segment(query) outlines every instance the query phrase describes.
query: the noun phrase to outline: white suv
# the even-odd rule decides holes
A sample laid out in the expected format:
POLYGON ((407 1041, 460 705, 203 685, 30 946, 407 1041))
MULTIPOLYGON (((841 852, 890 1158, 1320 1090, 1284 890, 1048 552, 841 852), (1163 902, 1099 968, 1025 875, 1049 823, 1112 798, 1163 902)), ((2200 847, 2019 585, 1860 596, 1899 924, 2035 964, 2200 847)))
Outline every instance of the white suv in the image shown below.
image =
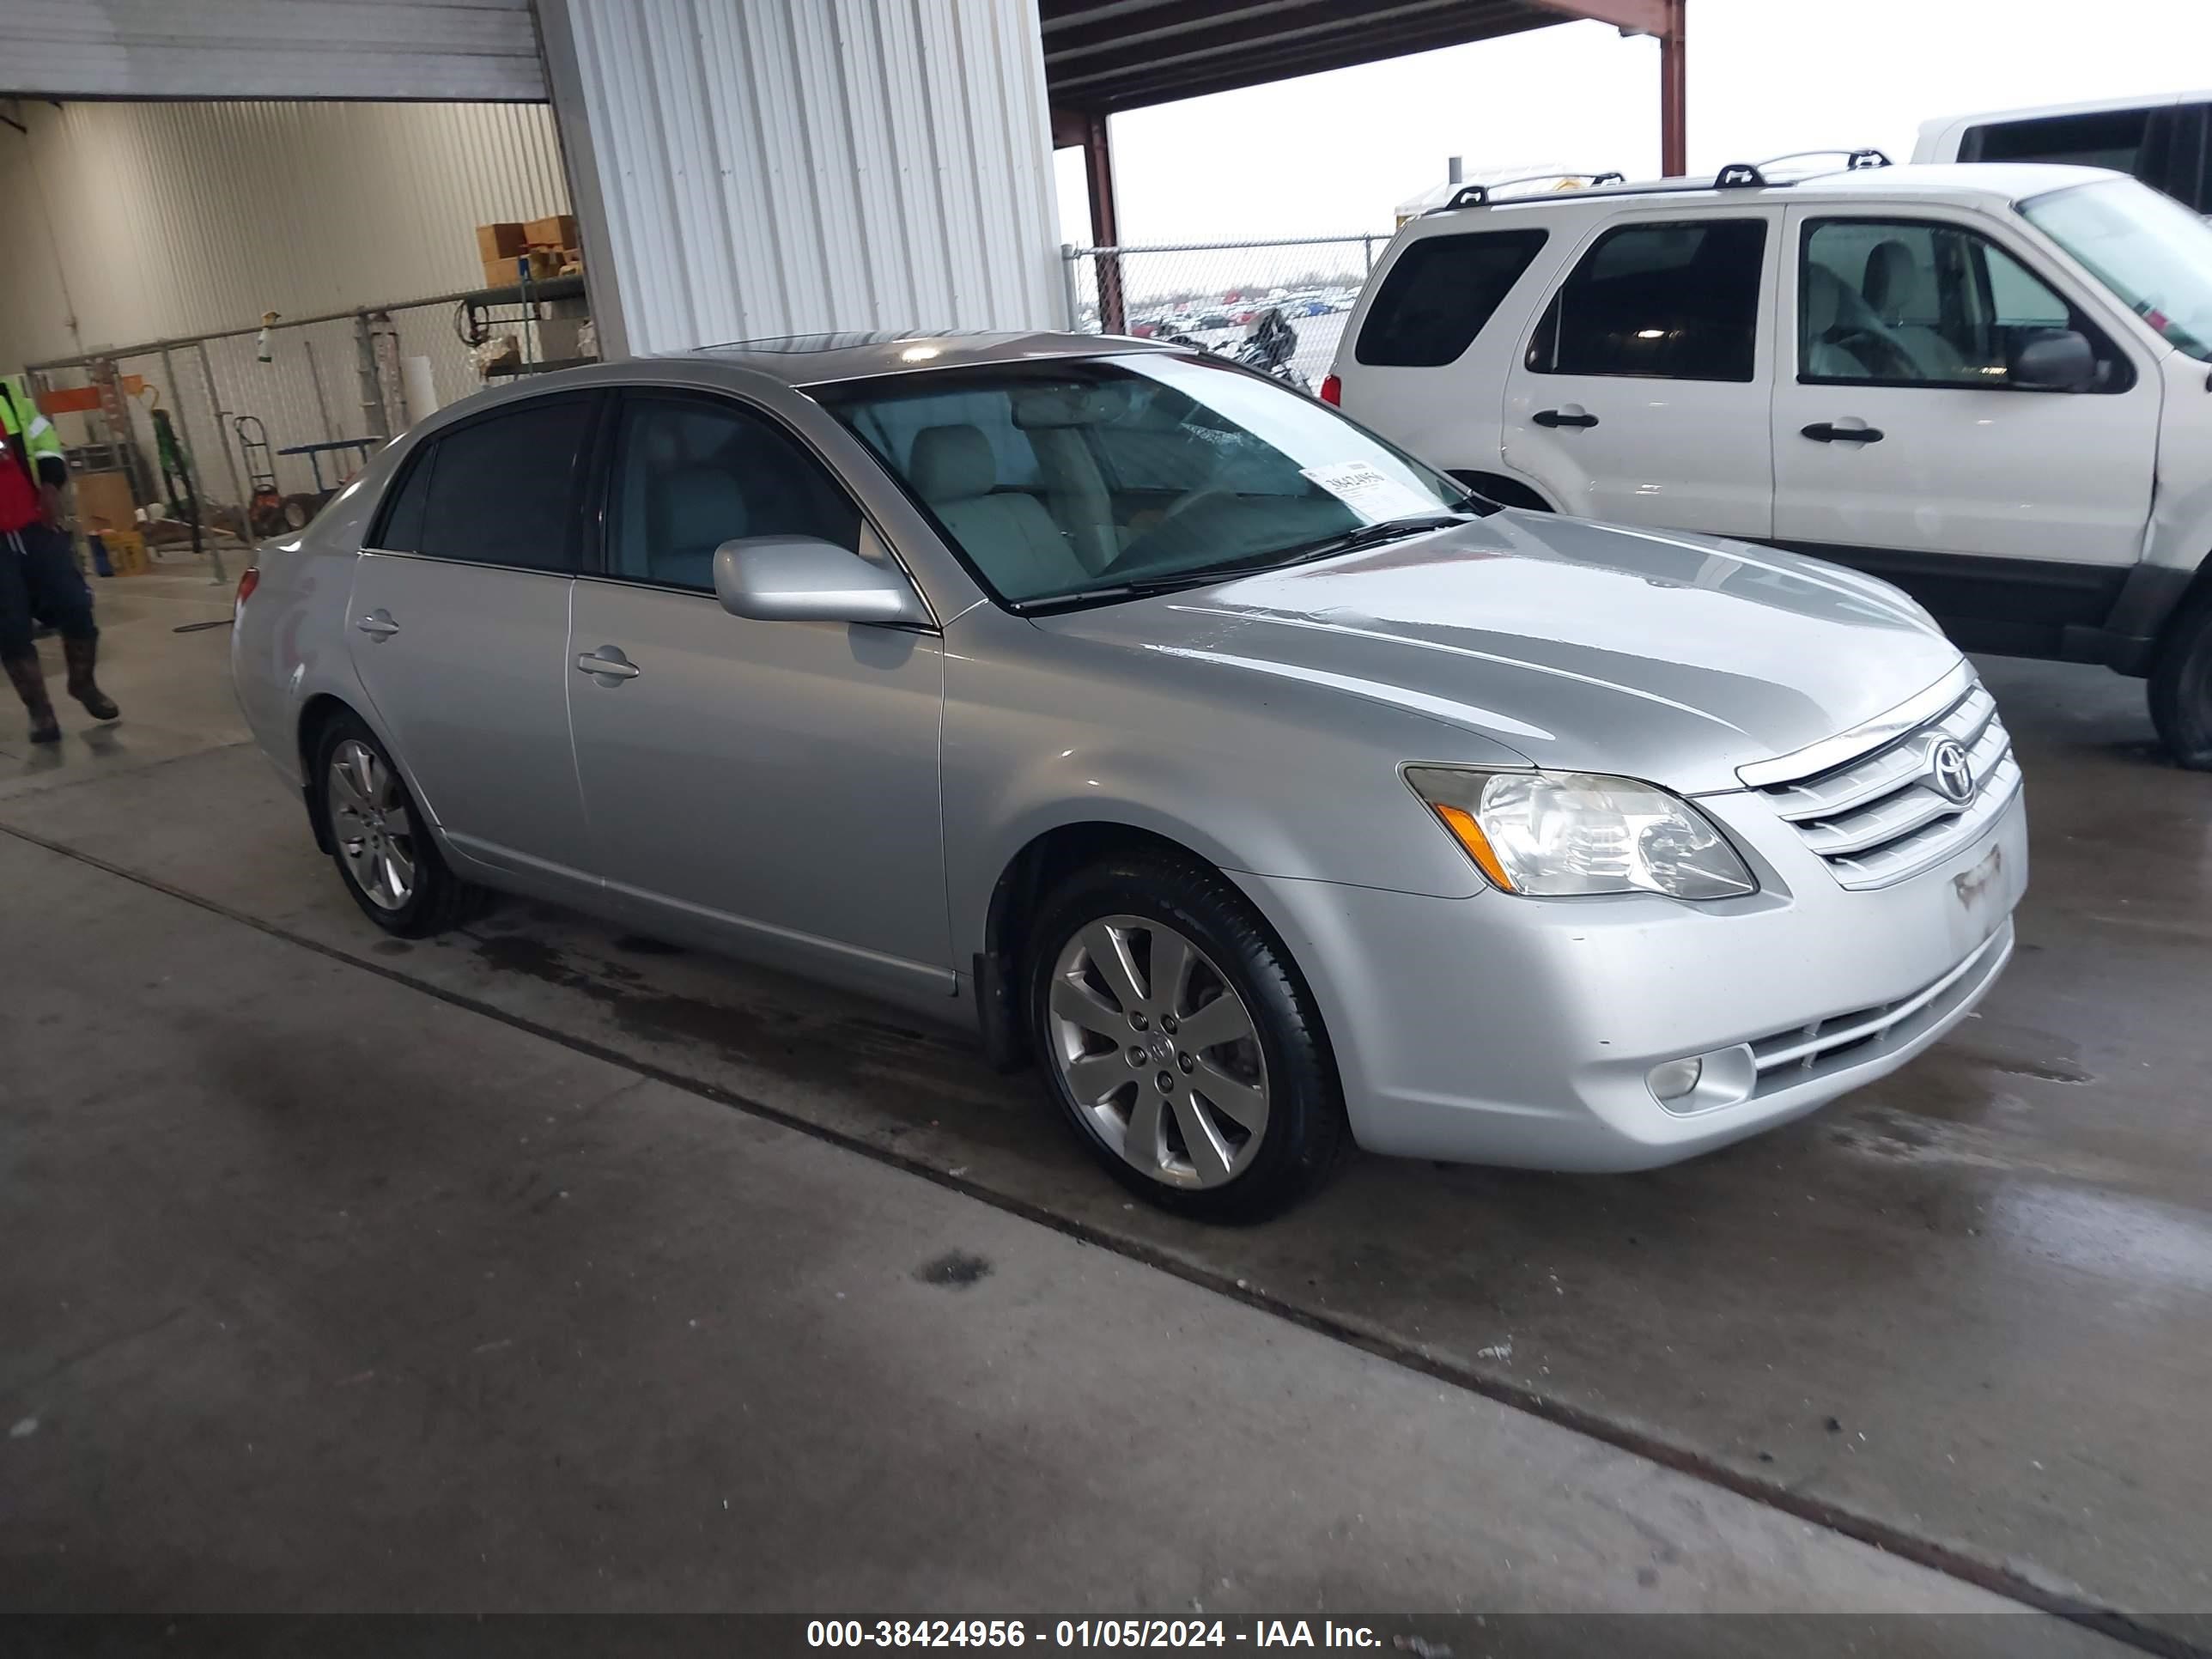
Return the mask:
POLYGON ((2184 764, 2212 769, 2212 576, 2199 580, 2212 538, 2212 227, 2145 185, 2100 169, 2024 164, 1891 167, 1878 152, 1857 151, 1841 171, 1782 179, 1766 163, 1731 167, 1713 179, 1508 196, 1477 185, 1401 229, 1376 267, 1346 328, 1322 397, 1505 505, 1764 541, 1853 565, 1904 586, 1967 648, 2097 662, 2148 678, 2160 733, 2184 764))

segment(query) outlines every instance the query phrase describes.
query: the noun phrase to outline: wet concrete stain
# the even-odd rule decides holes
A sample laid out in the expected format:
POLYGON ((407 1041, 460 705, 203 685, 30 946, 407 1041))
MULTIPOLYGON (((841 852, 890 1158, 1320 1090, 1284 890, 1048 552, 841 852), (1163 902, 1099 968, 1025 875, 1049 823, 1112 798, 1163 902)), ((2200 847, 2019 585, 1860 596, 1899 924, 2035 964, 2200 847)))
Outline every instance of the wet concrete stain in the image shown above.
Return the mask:
POLYGON ((916 1268, 914 1276, 920 1282, 955 1290, 969 1288, 993 1272, 993 1264, 986 1258, 954 1249, 916 1268))
POLYGON ((378 942, 370 947, 374 954, 389 957, 404 956, 412 953, 413 946, 408 941, 398 939, 388 939, 378 942))
POLYGON ((529 932, 486 930, 469 936, 476 957, 488 968, 579 993, 604 1007, 626 1036, 698 1045, 726 1060, 741 1064, 771 1063, 818 1084, 892 1078, 901 1085, 895 1098, 908 1119, 936 1122, 939 1113, 953 1105, 981 1105, 1002 1115, 1011 1091, 978 1080, 979 1052, 953 1034, 926 1030, 854 1009, 796 1008, 746 995, 742 985, 731 986, 732 1001, 659 990, 634 966, 596 957, 585 960, 529 932))

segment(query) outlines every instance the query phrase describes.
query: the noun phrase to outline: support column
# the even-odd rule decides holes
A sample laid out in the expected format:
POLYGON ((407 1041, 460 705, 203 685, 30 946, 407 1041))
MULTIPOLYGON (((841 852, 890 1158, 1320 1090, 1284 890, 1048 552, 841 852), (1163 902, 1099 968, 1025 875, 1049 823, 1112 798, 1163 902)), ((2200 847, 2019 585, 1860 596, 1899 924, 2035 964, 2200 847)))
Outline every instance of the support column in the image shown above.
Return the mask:
POLYGON ((1666 0, 1667 21, 1660 40, 1661 82, 1662 171, 1668 177, 1686 174, 1686 0, 1666 0))
MULTIPOLYGON (((1096 246, 1118 250, 1121 244, 1108 118, 1103 113, 1085 112, 1083 141, 1087 187, 1096 246)), ((1127 333, 1127 317, 1119 252, 1097 255, 1097 276, 1101 332, 1110 334, 1127 333)))

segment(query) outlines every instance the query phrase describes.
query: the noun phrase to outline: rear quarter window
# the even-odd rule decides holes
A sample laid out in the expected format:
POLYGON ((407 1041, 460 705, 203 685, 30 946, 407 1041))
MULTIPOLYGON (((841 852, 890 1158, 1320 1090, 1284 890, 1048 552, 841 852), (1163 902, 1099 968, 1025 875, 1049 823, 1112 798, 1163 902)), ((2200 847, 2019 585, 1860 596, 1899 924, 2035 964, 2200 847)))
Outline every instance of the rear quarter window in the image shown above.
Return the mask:
POLYGON ((1547 240, 1547 232, 1534 228, 1435 235, 1412 242, 1391 266, 1374 297, 1355 347, 1356 362, 1378 367, 1438 367, 1453 362, 1468 349, 1547 240))

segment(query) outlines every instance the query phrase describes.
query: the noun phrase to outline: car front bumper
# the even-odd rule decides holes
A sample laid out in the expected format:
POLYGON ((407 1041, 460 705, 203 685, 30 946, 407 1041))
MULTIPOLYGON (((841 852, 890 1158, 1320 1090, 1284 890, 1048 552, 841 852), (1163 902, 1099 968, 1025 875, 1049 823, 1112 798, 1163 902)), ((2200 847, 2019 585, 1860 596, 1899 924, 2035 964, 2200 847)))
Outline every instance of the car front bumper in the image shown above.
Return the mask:
POLYGON ((2027 885, 2028 861, 2024 799, 2016 797, 1984 835, 1940 865, 1883 890, 1847 891, 1758 795, 1737 794, 1698 801, 1765 869, 1762 892, 1742 899, 1694 905, 1644 895, 1579 900, 1530 900, 1494 891, 1454 901, 1310 880, 1237 877, 1284 938, 1318 998, 1339 1065, 1354 1136, 1368 1150, 1397 1155, 1578 1171, 1629 1171, 1675 1162, 1800 1116, 1902 1066, 1963 1019, 2002 971, 2014 948, 2013 911, 2027 885), (1660 1061, 1730 1051, 1745 1079, 1741 1097, 1697 1109, 1698 1099, 1664 1107, 1644 1080, 1660 1061))

